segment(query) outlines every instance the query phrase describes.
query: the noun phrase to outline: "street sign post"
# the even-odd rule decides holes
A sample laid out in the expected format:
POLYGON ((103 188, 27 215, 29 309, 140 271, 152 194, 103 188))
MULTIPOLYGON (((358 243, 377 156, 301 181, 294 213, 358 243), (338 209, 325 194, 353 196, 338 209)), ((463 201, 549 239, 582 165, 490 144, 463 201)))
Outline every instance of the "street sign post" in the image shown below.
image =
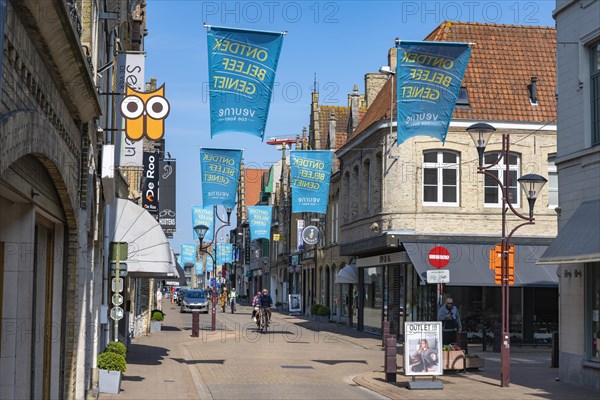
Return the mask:
POLYGON ((431 284, 436 283, 449 283, 450 281, 450 271, 448 270, 443 270, 439 269, 441 270, 428 270, 427 273, 427 283, 431 284))
POLYGON ((446 267, 449 263, 450 259, 450 255, 449 250, 442 246, 437 246, 432 248, 428 254, 428 260, 431 265, 436 268, 442 268, 446 267))
MULTIPOLYGON (((125 263, 120 263, 119 271, 119 275, 120 277, 124 277, 128 275, 127 264, 125 263)), ((110 267, 111 276, 116 276, 116 263, 111 262, 110 267)))
POLYGON ((111 319, 115 320, 113 321, 118 321, 123 318, 123 315, 124 313, 122 308, 117 306, 118 307, 113 307, 110 312, 111 319))
POLYGON ((112 297, 112 304, 116 306, 120 306, 123 302, 123 296, 119 294, 115 293, 112 297))
POLYGON ((117 291, 117 278, 112 278, 111 288, 113 292, 117 293, 118 291, 119 293, 123 291, 123 278, 119 278, 118 289, 117 291))

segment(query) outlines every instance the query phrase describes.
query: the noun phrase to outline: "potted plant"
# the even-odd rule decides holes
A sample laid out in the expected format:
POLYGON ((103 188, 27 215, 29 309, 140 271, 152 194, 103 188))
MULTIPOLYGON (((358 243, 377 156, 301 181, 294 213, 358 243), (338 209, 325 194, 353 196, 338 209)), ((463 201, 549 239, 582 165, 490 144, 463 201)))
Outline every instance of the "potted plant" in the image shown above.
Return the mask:
POLYGON ((331 311, 329 307, 322 305, 317 309, 317 313, 319 322, 323 322, 324 323, 329 322, 329 318, 331 311))
POLYGON ((151 319, 150 332, 157 332, 161 331, 161 326, 164 319, 164 315, 166 315, 160 310, 153 310, 151 313, 151 319))
POLYGON ((468 369, 473 369, 484 368, 485 366, 485 359, 481 358, 477 355, 465 355, 465 361, 467 370, 468 369))
POLYGON ((124 343, 113 341, 108 344, 105 349, 104 352, 113 352, 119 354, 120 354, 125 357, 127 349, 124 343))
POLYGON ((98 355, 97 366, 99 370, 99 391, 105 393, 118 394, 120 390, 121 375, 126 369, 126 363, 125 356, 109 349, 98 355))
POLYGON ((314 319, 318 319, 318 309, 322 306, 318 304, 314 304, 310 306, 310 316, 314 319))

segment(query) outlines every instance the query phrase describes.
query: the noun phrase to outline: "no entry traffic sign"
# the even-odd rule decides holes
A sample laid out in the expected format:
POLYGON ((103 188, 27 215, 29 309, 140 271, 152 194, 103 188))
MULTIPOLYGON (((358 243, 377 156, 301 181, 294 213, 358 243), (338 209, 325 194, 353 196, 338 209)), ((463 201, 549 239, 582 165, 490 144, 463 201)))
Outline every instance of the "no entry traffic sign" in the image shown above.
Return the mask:
POLYGON ((450 255, 449 250, 442 246, 437 246, 432 248, 428 254, 428 260, 431 265, 436 268, 442 268, 446 267, 449 263, 450 259, 450 255))

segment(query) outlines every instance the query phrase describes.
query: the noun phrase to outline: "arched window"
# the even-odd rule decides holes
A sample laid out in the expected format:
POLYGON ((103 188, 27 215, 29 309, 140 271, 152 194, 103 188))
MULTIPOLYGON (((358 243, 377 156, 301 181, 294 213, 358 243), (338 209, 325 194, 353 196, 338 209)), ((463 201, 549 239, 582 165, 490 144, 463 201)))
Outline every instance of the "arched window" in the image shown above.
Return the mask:
POLYGON ((365 197, 365 201, 363 203, 365 207, 364 211, 368 214, 371 209, 372 203, 372 195, 371 188, 373 183, 372 180, 372 176, 371 165, 370 160, 366 160, 363 164, 363 177, 362 182, 364 185, 364 189, 363 193, 365 197))
POLYGON ((459 206, 459 192, 460 188, 459 181, 459 169, 460 157, 459 153, 449 151, 438 150, 426 151, 423 154, 423 205, 459 206))

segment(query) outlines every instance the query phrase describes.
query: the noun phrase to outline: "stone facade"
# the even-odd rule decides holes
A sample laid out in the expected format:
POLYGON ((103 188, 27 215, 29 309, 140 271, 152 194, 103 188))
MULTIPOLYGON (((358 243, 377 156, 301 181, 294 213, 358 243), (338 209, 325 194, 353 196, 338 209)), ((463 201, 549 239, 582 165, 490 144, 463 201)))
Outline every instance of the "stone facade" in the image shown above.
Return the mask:
POLYGON ((80 73, 90 68, 79 47, 72 46, 77 40, 65 3, 61 1, 42 3, 28 1, 8 2, 4 26, 2 84, 0 108, 0 184, 3 188, 0 200, 16 203, 25 214, 1 213, 0 242, 9 247, 14 244, 39 243, 43 238, 34 233, 46 230, 48 243, 65 244, 55 250, 56 258, 40 266, 41 251, 38 246, 37 264, 33 259, 17 261, 14 265, 10 256, 1 260, 4 272, 0 283, 8 290, 3 290, 2 307, 9 312, 2 315, 2 330, 11 325, 13 306, 22 309, 22 296, 12 296, 12 287, 18 282, 19 294, 30 296, 33 288, 51 298, 49 307, 36 306, 36 313, 27 318, 27 313, 19 313, 15 318, 26 316, 26 325, 40 318, 52 325, 41 328, 38 321, 31 329, 43 338, 43 330, 53 328, 53 341, 36 343, 35 353, 31 352, 28 343, 13 342, 7 337, 3 337, 1 362, 3 373, 0 398, 27 398, 47 396, 73 399, 84 393, 77 390, 78 383, 86 380, 85 373, 78 375, 78 365, 89 364, 94 352, 87 350, 95 345, 88 337, 96 337, 98 332, 87 332, 81 327, 88 322, 82 318, 82 293, 95 291, 81 275, 92 269, 88 251, 98 251, 98 243, 88 242, 89 231, 99 228, 92 220, 93 208, 81 189, 83 181, 94 199, 94 165, 98 165, 95 132, 87 122, 100 114, 99 102, 94 89, 91 75, 80 73), (28 372, 32 362, 41 365, 34 375, 28 372), (21 350, 11 354, 11 345, 21 350), (39 357, 45 354, 49 363, 39 357), (44 268, 47 277, 40 276, 44 268))
MULTIPOLYGON (((594 65, 590 60, 591 52, 600 44, 600 3, 592 1, 573 1, 558 0, 555 13, 558 43, 568 43, 557 47, 558 140, 558 149, 556 163, 559 175, 559 203, 560 207, 559 236, 582 202, 600 199, 600 144, 593 134, 592 76, 594 72, 589 69, 594 65)), ((597 305, 591 306, 595 293, 588 293, 591 287, 592 273, 598 274, 600 259, 586 264, 580 263, 560 264, 559 269, 560 313, 559 320, 560 344, 559 375, 562 382, 592 387, 600 391, 600 364, 597 358, 593 359, 593 343, 599 333, 592 331, 592 309, 597 309, 597 305)), ((599 221, 588 221, 597 229, 599 221)))

